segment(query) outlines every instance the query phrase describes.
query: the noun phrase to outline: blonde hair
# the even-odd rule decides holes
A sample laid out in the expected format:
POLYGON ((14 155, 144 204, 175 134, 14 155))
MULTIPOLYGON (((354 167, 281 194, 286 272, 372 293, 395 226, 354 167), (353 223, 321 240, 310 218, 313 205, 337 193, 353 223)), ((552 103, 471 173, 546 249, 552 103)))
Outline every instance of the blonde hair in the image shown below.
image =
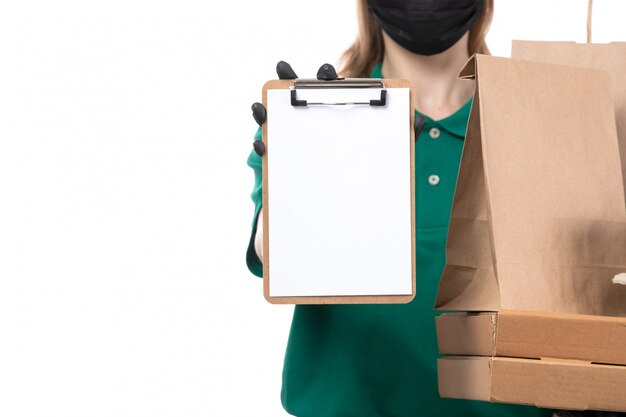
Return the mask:
MULTIPOLYGON (((340 62, 340 72, 343 77, 368 77, 375 65, 383 60, 384 52, 384 46, 381 27, 369 11, 366 0, 357 0, 357 9, 359 25, 359 34, 354 42, 342 55, 340 62)), ((470 56, 475 53, 490 54, 485 38, 493 17, 493 0, 484 0, 483 10, 470 29, 469 34, 468 52, 470 56)))

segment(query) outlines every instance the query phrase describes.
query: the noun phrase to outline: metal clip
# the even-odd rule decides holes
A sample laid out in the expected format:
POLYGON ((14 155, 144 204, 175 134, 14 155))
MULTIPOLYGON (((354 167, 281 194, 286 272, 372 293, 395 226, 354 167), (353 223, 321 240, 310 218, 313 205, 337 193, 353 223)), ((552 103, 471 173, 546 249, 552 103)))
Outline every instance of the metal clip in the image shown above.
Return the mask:
POLYGON ((298 107, 317 105, 367 105, 381 107, 386 105, 387 92, 383 79, 355 78, 350 78, 346 79, 328 80, 306 79, 296 79, 291 88, 291 105, 298 107), (356 102, 309 102, 306 100, 297 100, 297 89, 321 89, 340 88, 382 88, 379 99, 373 99, 368 101, 356 102))

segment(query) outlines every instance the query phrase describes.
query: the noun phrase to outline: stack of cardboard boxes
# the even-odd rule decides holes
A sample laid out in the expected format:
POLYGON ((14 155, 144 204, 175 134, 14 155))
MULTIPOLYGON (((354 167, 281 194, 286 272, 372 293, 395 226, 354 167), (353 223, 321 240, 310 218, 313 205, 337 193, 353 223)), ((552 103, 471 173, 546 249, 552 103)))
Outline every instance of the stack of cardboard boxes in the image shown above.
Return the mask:
POLYGON ((511 310, 494 313, 460 314, 442 314, 437 320, 439 350, 443 357, 439 359, 439 389, 441 397, 462 398, 498 402, 535 405, 539 407, 563 409, 626 411, 626 318, 584 315, 524 312, 511 310))

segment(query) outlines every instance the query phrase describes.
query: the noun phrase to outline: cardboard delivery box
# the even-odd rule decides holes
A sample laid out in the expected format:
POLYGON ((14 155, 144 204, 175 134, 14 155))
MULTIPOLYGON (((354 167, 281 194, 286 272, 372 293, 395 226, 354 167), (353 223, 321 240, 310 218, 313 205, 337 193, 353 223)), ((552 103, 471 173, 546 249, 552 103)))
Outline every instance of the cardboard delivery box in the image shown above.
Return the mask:
POLYGON ((626 270, 626 210, 610 80, 606 71, 478 55, 467 63, 460 76, 477 80, 452 210, 446 253, 446 263, 435 304, 438 309, 489 313, 445 316, 437 320, 439 342, 442 353, 485 357, 449 357, 440 359, 440 392, 441 396, 538 405, 555 408, 626 410, 626 404, 614 398, 616 392, 626 392, 626 366, 597 365, 590 362, 625 363, 626 287, 612 284, 611 277, 626 270), (614 390, 606 390, 610 384, 617 384, 614 390), (474 334, 466 340, 461 334, 474 334), (613 316, 612 320, 594 316, 613 316), (615 329, 613 337, 604 338, 615 329))
POLYGON ((626 318, 523 311, 507 310, 498 312, 474 313, 453 313, 443 314, 436 318, 436 324, 439 353, 445 355, 463 355, 531 358, 539 359, 554 358, 568 359, 606 364, 615 364, 626 365, 626 318))
POLYGON ((624 389, 626 385, 626 367, 591 364, 573 361, 539 360, 499 357, 444 357, 439 360, 439 394, 444 397, 470 399, 497 402, 525 404, 546 408, 588 410, 621 411, 626 410, 626 397, 624 389))
POLYGON ((464 356, 444 356, 438 360, 439 392, 442 397, 459 398, 498 402, 526 404, 549 408, 587 410, 626 411, 626 340, 626 318, 567 314, 514 311, 502 311, 495 313, 445 313, 436 319, 439 350, 440 354, 464 356))

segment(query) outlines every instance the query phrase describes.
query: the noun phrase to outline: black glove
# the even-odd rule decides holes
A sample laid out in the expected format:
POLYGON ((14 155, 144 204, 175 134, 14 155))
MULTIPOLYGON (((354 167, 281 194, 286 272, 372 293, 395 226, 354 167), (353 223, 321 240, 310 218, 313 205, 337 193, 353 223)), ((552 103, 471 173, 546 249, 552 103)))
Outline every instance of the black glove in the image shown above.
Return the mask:
POLYGON ((425 124, 426 120, 423 116, 416 114, 415 113, 414 120, 414 133, 415 131, 414 139, 416 143, 418 139, 421 132, 422 131, 425 124))
POLYGON ((330 64, 323 64, 319 69, 317 73, 317 79, 320 80, 324 80, 326 81, 331 80, 335 80, 339 78, 334 67, 330 64))
MULTIPOLYGON (((279 79, 294 79, 298 78, 296 74, 290 65, 283 61, 279 61, 276 67, 276 71, 279 79)), ((252 113, 253 117, 259 126, 261 126, 265 123, 267 115, 266 108, 260 102, 255 102, 252 106, 252 113)), ((255 151, 259 156, 263 156, 265 152, 265 146, 261 139, 253 142, 253 147, 255 151)))

